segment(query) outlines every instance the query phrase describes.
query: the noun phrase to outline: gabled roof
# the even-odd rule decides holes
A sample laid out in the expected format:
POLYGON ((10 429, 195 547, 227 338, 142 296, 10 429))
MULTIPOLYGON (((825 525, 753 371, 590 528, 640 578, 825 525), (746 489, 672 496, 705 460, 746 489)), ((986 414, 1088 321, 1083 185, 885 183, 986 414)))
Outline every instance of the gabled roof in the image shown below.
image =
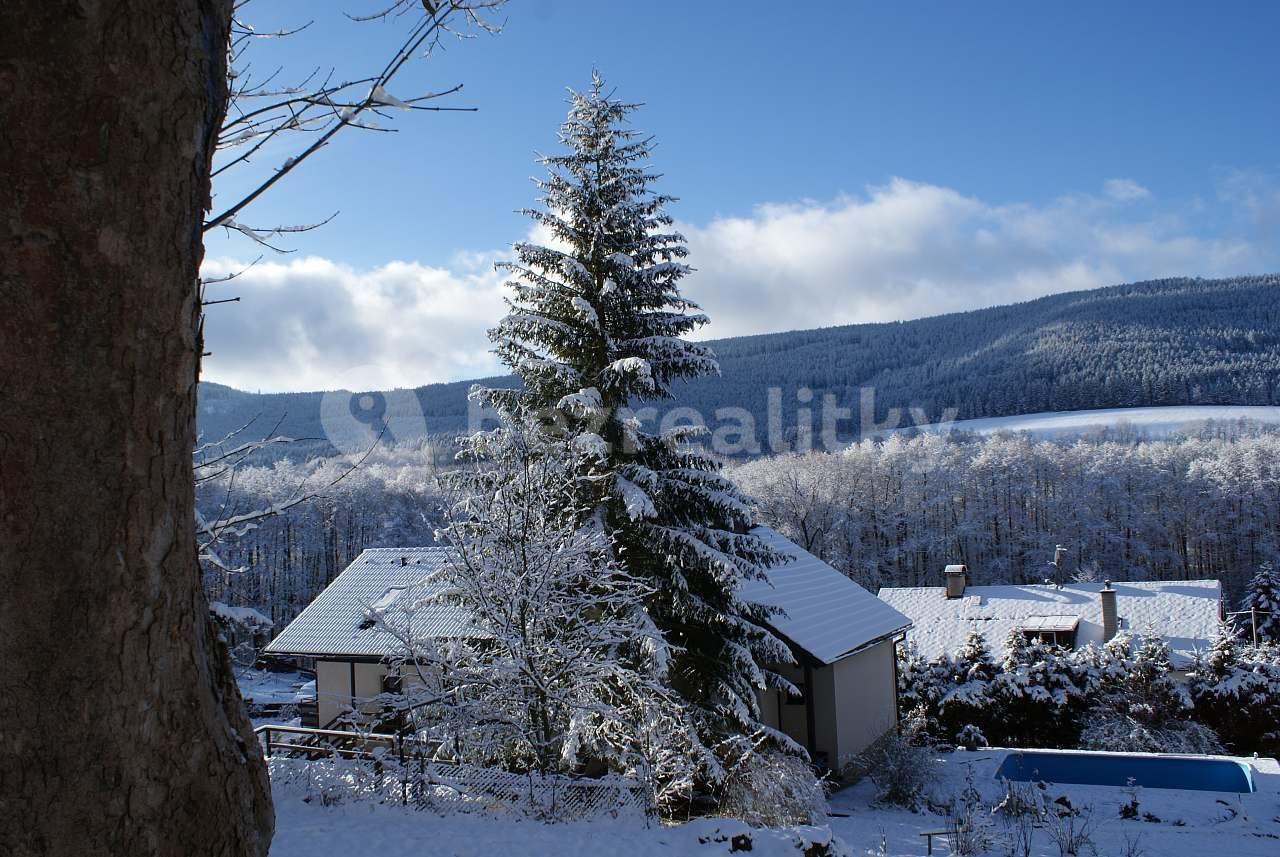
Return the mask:
MULTIPOLYGON (((1058 586, 1049 584, 980 586, 968 587, 960 599, 946 599, 944 587, 882 588, 879 597, 912 618, 915 627, 908 635, 922 655, 931 658, 959 651, 973 629, 981 632, 994 656, 1003 655, 1005 638, 1011 630, 1051 624, 1063 626, 1067 617, 1078 617, 1076 646, 1103 642, 1100 592, 1102 583, 1069 583, 1058 586)), ((1170 646, 1175 667, 1188 667, 1197 651, 1207 649, 1218 629, 1221 587, 1217 580, 1114 582, 1120 631, 1165 639, 1170 646)))
MULTIPOLYGON (((746 581, 738 593, 746 601, 780 606, 786 613, 773 618, 769 624, 787 640, 822 663, 830 663, 871 642, 907 628, 911 621, 833 568, 767 527, 752 530, 777 550, 793 558, 791 562, 767 571, 768 580, 746 581)), ((310 656, 383 657, 397 653, 401 648, 395 638, 374 628, 361 628, 368 608, 394 599, 396 589, 412 585, 445 562, 449 548, 442 547, 368 549, 363 552, 265 648, 267 652, 310 656)), ((414 614, 415 628, 424 636, 455 637, 469 632, 466 614, 459 608, 440 603, 414 614)))
POLYGON ((769 625, 791 643, 822 663, 829 664, 870 643, 901 631, 910 626, 911 620, 837 570, 768 527, 759 526, 751 530, 774 549, 791 557, 791 562, 770 569, 766 572, 767 580, 746 580, 738 592, 744 601, 780 606, 786 613, 770 620, 769 625))
MULTIPOLYGON (((444 547, 366 549, 316 597, 265 649, 270 653, 312 656, 385 657, 401 650, 394 637, 375 628, 362 627, 368 607, 391 600, 390 591, 415 584, 446 561, 449 549, 444 547)), ((466 616, 462 610, 445 603, 422 607, 414 615, 414 625, 425 634, 444 637, 457 637, 467 632, 466 616)))

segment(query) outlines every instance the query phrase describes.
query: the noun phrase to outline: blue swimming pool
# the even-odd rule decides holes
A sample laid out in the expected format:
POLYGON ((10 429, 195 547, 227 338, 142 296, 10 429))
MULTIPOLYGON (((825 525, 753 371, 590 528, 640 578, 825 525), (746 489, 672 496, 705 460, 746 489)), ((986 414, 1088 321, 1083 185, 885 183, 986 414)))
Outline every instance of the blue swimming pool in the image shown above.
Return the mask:
POLYGON ((996 772, 996 777, 1014 781, 1031 781, 1124 787, 1132 779, 1136 785, 1154 788, 1250 793, 1255 791, 1251 767, 1246 764, 1226 759, 1086 753, 1064 753, 1048 751, 1010 751, 996 772))

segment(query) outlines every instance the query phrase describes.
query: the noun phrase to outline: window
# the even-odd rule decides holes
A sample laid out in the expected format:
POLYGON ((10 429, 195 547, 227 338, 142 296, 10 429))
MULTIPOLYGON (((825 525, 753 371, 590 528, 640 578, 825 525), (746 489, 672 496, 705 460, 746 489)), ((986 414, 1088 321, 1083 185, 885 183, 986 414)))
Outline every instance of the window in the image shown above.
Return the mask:
POLYGON ((1075 646, 1076 636, 1075 631, 1057 631, 1045 630, 1023 629, 1024 636, 1030 641, 1038 641, 1045 644, 1058 646, 1072 650, 1075 646))

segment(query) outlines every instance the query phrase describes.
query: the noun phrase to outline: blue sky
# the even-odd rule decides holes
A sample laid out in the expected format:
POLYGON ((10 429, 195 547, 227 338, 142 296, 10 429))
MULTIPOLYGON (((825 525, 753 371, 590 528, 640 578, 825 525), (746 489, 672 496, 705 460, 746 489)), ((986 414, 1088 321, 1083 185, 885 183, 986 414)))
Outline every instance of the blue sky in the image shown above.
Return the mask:
MULTIPOLYGON (((390 90, 401 97, 464 82, 452 104, 480 108, 475 114, 412 114, 396 120, 397 134, 348 132, 240 218, 248 224, 294 223, 342 212, 328 227, 289 241, 296 253, 269 259, 237 283, 245 302, 208 322, 213 351, 205 376, 254 389, 305 388, 341 376, 345 386, 412 384, 466 377, 496 368, 487 355, 483 330, 501 309, 489 262, 530 227, 514 210, 532 203, 533 152, 552 148, 567 86, 583 86, 596 65, 625 98, 646 102, 635 123, 659 139, 655 160, 699 268, 685 290, 712 313, 711 336, 926 315, 1150 276, 1243 273, 1280 269, 1280 64, 1273 40, 1280 29, 1280 3, 776 3, 656 0, 647 4, 574 0, 512 0, 502 34, 459 42, 408 69, 390 90), (416 326, 418 336, 374 349, 379 320, 416 326)), ((408 21, 357 25, 332 12, 285 3, 248 10, 259 29, 316 17, 313 27, 297 37, 263 44, 257 63, 289 70, 332 65, 348 77, 379 64, 408 21)), ((258 253, 244 238, 215 236, 209 241, 210 270, 226 270, 258 253)), ((216 184, 219 200, 230 200, 249 174, 216 184)))

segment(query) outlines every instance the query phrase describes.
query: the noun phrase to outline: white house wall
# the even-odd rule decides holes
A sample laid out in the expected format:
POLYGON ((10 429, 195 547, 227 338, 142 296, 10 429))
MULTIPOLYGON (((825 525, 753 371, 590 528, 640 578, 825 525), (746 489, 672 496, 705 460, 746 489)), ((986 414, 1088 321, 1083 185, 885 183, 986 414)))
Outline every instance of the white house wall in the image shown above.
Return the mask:
POLYGON ((832 704, 836 715, 834 719, 836 734, 834 743, 837 752, 830 760, 837 769, 895 726, 897 719, 895 645, 891 640, 886 640, 836 662, 828 669, 832 679, 832 704))
POLYGON ((352 707, 353 699, 367 699, 382 693, 383 679, 388 670, 386 666, 381 663, 316 660, 317 722, 323 727, 352 707))

